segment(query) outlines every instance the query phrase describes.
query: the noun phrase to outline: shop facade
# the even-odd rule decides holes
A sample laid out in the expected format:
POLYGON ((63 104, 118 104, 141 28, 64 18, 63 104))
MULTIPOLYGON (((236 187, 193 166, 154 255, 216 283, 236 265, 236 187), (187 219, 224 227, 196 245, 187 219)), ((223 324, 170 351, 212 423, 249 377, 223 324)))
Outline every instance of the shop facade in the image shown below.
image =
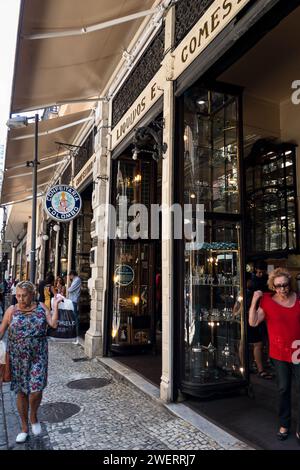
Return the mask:
POLYGON ((277 94, 266 99, 267 82, 256 79, 256 90, 247 85, 247 71, 243 62, 249 53, 256 74, 263 55, 272 42, 280 42, 280 35, 299 14, 298 2, 288 5, 282 2, 218 1, 207 2, 179 2, 168 11, 164 25, 148 49, 148 67, 152 66, 150 76, 144 73, 146 52, 102 116, 111 126, 109 150, 99 163, 110 181, 108 192, 107 181, 101 181, 97 189, 103 191, 94 206, 95 234, 100 233, 101 222, 111 222, 107 214, 100 215, 100 202, 109 202, 115 207, 122 196, 137 204, 188 205, 192 207, 190 218, 181 220, 185 237, 175 240, 173 214, 164 214, 155 241, 148 236, 133 240, 123 235, 102 243, 93 254, 94 261, 103 276, 103 282, 93 277, 95 301, 102 312, 94 324, 95 335, 103 346, 103 355, 146 354, 150 350, 161 355, 160 388, 162 400, 176 400, 180 392, 201 397, 247 387, 250 382, 245 308, 235 314, 235 306, 245 298, 246 274, 256 260, 265 260, 270 267, 280 265, 290 267, 295 275, 299 265, 297 185, 297 130, 288 125, 288 110, 292 105, 290 101, 290 81, 278 86, 277 94), (197 246, 186 234, 184 225, 194 228, 196 221, 196 204, 204 206, 204 240, 197 246), (161 344, 158 351, 157 323, 159 318, 158 298, 161 298, 162 329, 161 344), (97 260, 100 254, 105 254, 100 269, 97 260), (139 79, 141 90, 136 86, 137 76, 146 78, 139 79))
POLYGON ((77 218, 66 222, 51 219, 44 209, 44 198, 40 204, 40 216, 39 220, 40 232, 38 247, 38 279, 44 279, 48 272, 54 273, 54 278, 62 277, 67 285, 70 270, 76 270, 82 282, 80 299, 78 304, 79 320, 79 332, 83 336, 90 326, 90 316, 91 304, 88 281, 91 277, 90 256, 92 245, 91 231, 92 209, 92 195, 93 189, 92 176, 95 159, 94 148, 94 128, 91 128, 87 135, 83 137, 81 145, 66 143, 70 154, 69 162, 59 178, 53 182, 53 186, 57 184, 72 185, 80 195, 82 203, 80 213, 77 218))

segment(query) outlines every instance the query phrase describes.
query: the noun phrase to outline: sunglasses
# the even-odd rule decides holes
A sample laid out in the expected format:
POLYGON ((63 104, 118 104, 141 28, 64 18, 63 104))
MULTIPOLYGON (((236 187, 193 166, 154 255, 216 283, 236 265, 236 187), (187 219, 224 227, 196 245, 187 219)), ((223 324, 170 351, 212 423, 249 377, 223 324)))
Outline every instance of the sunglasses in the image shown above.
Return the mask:
POLYGON ((283 284, 279 284, 275 285, 274 283, 274 288, 276 289, 281 288, 285 288, 289 287, 289 283, 285 283, 283 284))

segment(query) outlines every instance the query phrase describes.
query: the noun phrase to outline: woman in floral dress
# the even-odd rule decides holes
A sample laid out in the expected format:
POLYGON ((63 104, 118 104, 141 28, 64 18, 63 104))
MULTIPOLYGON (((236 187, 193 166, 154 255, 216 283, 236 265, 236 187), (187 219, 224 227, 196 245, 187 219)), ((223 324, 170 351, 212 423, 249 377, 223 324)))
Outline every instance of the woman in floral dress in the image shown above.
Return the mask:
POLYGON ((30 407, 30 420, 33 434, 37 435, 41 433, 41 426, 37 419, 37 411, 42 399, 42 392, 47 384, 48 356, 47 329, 48 325, 53 328, 57 328, 58 314, 58 305, 61 299, 54 299, 54 310, 52 316, 44 304, 34 302, 34 285, 28 281, 23 281, 17 284, 16 293, 17 305, 9 307, 6 311, 0 327, 0 340, 8 328, 8 349, 10 362, 11 376, 11 389, 15 391, 17 395, 17 406, 20 416, 22 424, 22 432, 17 435, 16 442, 25 442, 28 436, 28 412, 30 407))

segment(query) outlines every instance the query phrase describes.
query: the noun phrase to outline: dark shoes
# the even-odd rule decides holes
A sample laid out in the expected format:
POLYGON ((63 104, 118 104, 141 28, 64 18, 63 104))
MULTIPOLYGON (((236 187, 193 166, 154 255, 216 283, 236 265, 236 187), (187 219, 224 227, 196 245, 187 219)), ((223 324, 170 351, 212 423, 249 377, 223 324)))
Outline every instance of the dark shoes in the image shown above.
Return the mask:
POLYGON ((273 379, 273 375, 264 370, 262 371, 261 371, 257 373, 258 377, 266 380, 271 380, 273 379))
POLYGON ((289 435, 289 430, 288 430, 284 432, 282 432, 278 431, 277 434, 277 436, 278 440, 283 441, 287 439, 289 435))

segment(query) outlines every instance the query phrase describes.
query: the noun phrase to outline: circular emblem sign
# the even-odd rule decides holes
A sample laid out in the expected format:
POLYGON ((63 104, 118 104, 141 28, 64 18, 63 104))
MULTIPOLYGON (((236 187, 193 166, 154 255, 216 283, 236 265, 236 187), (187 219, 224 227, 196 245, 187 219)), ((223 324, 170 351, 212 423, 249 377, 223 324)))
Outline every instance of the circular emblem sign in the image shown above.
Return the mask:
POLYGON ((45 209, 51 218, 57 221, 63 222, 67 222, 75 218, 79 215, 81 209, 82 203, 81 197, 79 193, 72 187, 65 185, 58 185, 53 187, 47 192, 46 196, 45 205, 45 209))
POLYGON ((131 284, 133 282, 134 278, 134 272, 132 268, 128 265, 123 264, 118 266, 117 266, 115 270, 115 282, 121 286, 127 286, 131 284))

